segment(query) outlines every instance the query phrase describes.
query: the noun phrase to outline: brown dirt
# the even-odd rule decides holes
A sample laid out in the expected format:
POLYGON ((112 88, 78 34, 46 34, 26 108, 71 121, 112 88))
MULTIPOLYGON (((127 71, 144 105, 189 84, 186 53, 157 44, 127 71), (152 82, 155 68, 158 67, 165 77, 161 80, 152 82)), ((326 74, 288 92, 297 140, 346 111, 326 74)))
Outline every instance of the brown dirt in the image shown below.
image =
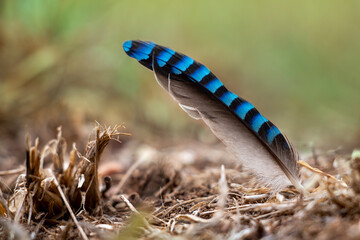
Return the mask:
POLYGON ((304 187, 311 193, 307 196, 302 196, 293 188, 287 188, 278 193, 272 193, 269 189, 256 185, 256 179, 250 174, 242 171, 241 167, 229 155, 220 144, 208 145, 197 142, 180 143, 169 148, 154 147, 134 141, 122 143, 116 141, 121 134, 121 128, 107 128, 98 125, 83 152, 73 146, 70 152, 66 149, 66 141, 59 130, 56 138, 43 145, 29 138, 26 144, 27 154, 26 164, 17 165, 0 172, 1 187, 0 204, 0 238, 25 239, 102 239, 106 238, 125 239, 310 239, 360 239, 359 217, 360 213, 360 155, 357 150, 350 154, 339 154, 335 151, 310 154, 301 165, 301 171, 304 187), (104 148, 112 141, 113 150, 103 152, 104 148), (65 198, 70 206, 66 207, 65 198))

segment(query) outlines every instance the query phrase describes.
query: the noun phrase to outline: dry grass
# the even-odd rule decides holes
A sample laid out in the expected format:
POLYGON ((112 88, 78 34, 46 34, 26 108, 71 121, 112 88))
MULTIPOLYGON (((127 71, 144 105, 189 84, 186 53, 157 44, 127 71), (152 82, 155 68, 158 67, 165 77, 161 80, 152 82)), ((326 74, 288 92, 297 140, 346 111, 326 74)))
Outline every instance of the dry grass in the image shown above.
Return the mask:
POLYGON ((117 137, 121 134, 119 127, 108 128, 97 125, 95 132, 82 153, 73 145, 69 154, 66 149, 67 145, 59 127, 57 138, 48 142, 41 150, 37 138, 33 144, 28 136, 26 144, 26 162, 25 167, 0 172, 1 181, 0 212, 1 217, 0 226, 1 238, 26 239, 159 239, 322 239, 360 239, 359 215, 360 211, 360 152, 355 150, 351 156, 339 155, 334 152, 314 155, 300 162, 304 187, 311 193, 307 196, 300 196, 293 187, 273 194, 266 188, 257 186, 251 174, 242 172, 235 162, 227 158, 226 152, 220 147, 202 145, 198 143, 184 144, 171 148, 159 150, 144 145, 128 143, 116 152, 106 153, 105 158, 101 155, 111 140, 119 141, 117 137), (49 166, 44 168, 44 161, 53 163, 49 166))

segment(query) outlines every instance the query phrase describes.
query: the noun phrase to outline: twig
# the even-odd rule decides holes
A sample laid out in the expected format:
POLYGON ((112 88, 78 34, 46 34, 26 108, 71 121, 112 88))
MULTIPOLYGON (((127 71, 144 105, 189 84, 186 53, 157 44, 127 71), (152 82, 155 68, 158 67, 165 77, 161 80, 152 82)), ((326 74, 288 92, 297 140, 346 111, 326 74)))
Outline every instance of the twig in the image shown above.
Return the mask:
MULTIPOLYGON (((273 210, 280 210, 284 209, 293 208, 295 207, 297 203, 295 202, 287 202, 289 203, 284 203, 280 204, 276 203, 265 203, 251 204, 247 204, 239 206, 231 207, 223 209, 231 212, 235 210, 236 211, 247 211, 251 210, 259 212, 269 212, 273 210)), ((201 216, 214 213, 218 211, 216 210, 211 210, 213 211, 208 211, 200 213, 200 217, 201 216)))
POLYGON ((172 185, 173 185, 176 177, 175 175, 167 184, 159 189, 154 195, 155 197, 159 197, 164 192, 172 185))
POLYGON ((120 192, 125 183, 132 174, 141 164, 141 162, 139 161, 137 162, 130 167, 124 176, 119 183, 114 189, 115 190, 111 190, 110 192, 115 194, 120 192))
POLYGON ((130 202, 123 194, 119 196, 122 198, 122 199, 126 204, 129 208, 129 209, 137 214, 140 214, 137 210, 130 202))
POLYGON ((252 195, 246 196, 242 196, 242 198, 249 202, 253 202, 262 200, 269 197, 269 194, 265 193, 266 194, 252 195))
POLYGON ((221 176, 218 184, 219 188, 219 199, 217 203, 220 210, 223 211, 225 207, 227 202, 228 188, 225 171, 224 165, 221 165, 221 176))
POLYGON ((209 197, 198 198, 187 200, 180 203, 178 203, 154 215, 157 217, 162 216, 160 215, 164 216, 171 212, 174 209, 180 206, 191 203, 196 202, 204 201, 205 200, 209 200, 217 197, 215 196, 207 196, 209 197))
POLYGON ((24 201, 27 196, 27 192, 23 191, 20 192, 23 194, 23 195, 20 202, 17 207, 18 208, 15 215, 14 220, 17 224, 18 223, 21 216, 21 214, 19 213, 23 212, 23 205, 24 201))
POLYGON ((210 223, 214 220, 212 218, 210 219, 205 219, 194 215, 188 214, 181 214, 176 216, 175 215, 174 219, 180 221, 178 220, 183 221, 188 221, 198 223, 210 223))
POLYGON ((130 202, 122 193, 120 196, 122 199, 126 204, 132 212, 133 212, 139 216, 140 216, 144 223, 146 227, 146 229, 147 227, 150 231, 152 228, 145 218, 140 214, 137 210, 130 202))
POLYGON ((34 231, 32 233, 31 231, 30 237, 31 235, 31 239, 35 239, 40 229, 43 225, 45 221, 47 214, 48 213, 46 213, 41 220, 37 225, 34 231))
POLYGON ((116 194, 120 192, 125 183, 136 169, 142 164, 145 162, 150 158, 151 158, 152 154, 155 154, 152 152, 147 153, 149 154, 145 154, 145 156, 140 157, 137 162, 136 162, 129 168, 124 176, 119 183, 114 189, 109 191, 111 193, 116 194))
POLYGON ((295 208, 288 208, 290 209, 285 209, 279 210, 272 212, 257 216, 258 217, 254 217, 255 220, 258 220, 269 217, 270 216, 275 217, 273 216, 279 215, 285 212, 292 211, 293 213, 294 209, 295 208))
POLYGON ((0 171, 0 176, 5 176, 19 174, 23 173, 25 170, 22 166, 21 168, 15 169, 4 171, 0 171))
POLYGON ((80 234, 84 240, 88 240, 88 238, 84 231, 77 220, 75 215, 72 210, 70 205, 67 200, 65 195, 62 190, 61 187, 58 182, 53 172, 51 171, 52 176, 54 180, 54 184, 55 184, 66 206, 74 222, 78 228, 80 233, 80 234))
POLYGON ((342 186, 347 187, 347 185, 344 181, 340 180, 329 174, 324 172, 317 168, 315 168, 311 166, 307 163, 301 160, 300 160, 296 162, 303 167, 304 167, 309 170, 318 174, 324 176, 341 184, 342 186))

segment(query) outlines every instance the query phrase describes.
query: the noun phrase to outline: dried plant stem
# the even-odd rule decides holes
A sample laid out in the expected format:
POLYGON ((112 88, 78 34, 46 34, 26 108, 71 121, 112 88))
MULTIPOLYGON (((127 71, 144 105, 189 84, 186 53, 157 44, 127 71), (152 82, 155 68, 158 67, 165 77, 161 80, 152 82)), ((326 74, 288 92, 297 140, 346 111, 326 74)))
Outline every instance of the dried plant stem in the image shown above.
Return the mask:
POLYGON ((317 168, 315 168, 311 166, 307 163, 301 160, 300 159, 297 163, 303 167, 309 170, 318 174, 326 177, 334 181, 339 183, 345 187, 347 187, 347 185, 344 181, 340 180, 329 174, 324 172, 317 168))
POLYGON ((198 223, 211 223, 213 222, 213 218, 209 219, 205 219, 194 215, 186 214, 182 214, 180 215, 176 215, 174 219, 180 221, 180 220, 182 221, 186 221, 198 223))
MULTIPOLYGON (((229 211, 227 212, 240 211, 250 211, 264 212, 268 212, 276 210, 276 211, 281 210, 286 210, 291 209, 296 207, 297 203, 298 202, 290 201, 292 202, 280 203, 282 204, 276 203, 265 203, 251 204, 247 204, 239 206, 225 208, 224 210, 229 211)), ((213 211, 208 211, 200 213, 200 216, 211 214, 217 212, 217 210, 211 210, 213 211)))
POLYGON ((15 223, 18 223, 20 219, 20 217, 23 215, 21 214, 23 211, 23 205, 25 200, 27 196, 27 193, 23 192, 23 195, 19 204, 18 203, 18 208, 15 215, 14 219, 15 223))
POLYGON ((25 170, 25 168, 21 167, 22 168, 15 169, 4 171, 0 171, 0 176, 5 176, 19 174, 23 173, 25 170))
POLYGON ((147 229, 148 228, 150 231, 152 228, 145 218, 140 214, 137 210, 124 195, 120 195, 122 199, 126 204, 129 208, 130 210, 136 214, 141 217, 147 229))
POLYGON ((214 195, 206 197, 192 199, 176 204, 172 206, 167 209, 163 210, 163 211, 156 214, 155 215, 156 217, 163 216, 167 215, 169 213, 174 209, 180 206, 195 202, 199 202, 209 200, 211 200, 217 197, 214 195))
POLYGON ((121 195, 121 197, 126 204, 129 208, 129 209, 137 214, 140 214, 137 210, 129 201, 124 195, 121 195))
POLYGON ((80 234, 84 240, 88 240, 88 238, 84 231, 77 220, 75 215, 72 210, 70 205, 67 200, 65 195, 61 188, 61 187, 58 182, 53 172, 51 172, 54 182, 65 204, 74 222, 79 230, 80 234))
POLYGON ((115 194, 119 193, 124 185, 128 179, 132 174, 132 173, 144 162, 139 160, 135 163, 129 168, 124 176, 119 183, 114 189, 115 190, 110 190, 110 192, 115 194))

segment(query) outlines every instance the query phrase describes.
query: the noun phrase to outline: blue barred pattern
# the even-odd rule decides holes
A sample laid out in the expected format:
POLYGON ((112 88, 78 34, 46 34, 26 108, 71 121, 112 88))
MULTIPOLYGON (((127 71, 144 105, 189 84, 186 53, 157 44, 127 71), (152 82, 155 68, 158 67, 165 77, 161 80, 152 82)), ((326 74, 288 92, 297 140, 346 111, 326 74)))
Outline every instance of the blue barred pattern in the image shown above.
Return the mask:
POLYGON ((201 65, 197 70, 193 72, 190 76, 197 81, 201 80, 202 79, 207 75, 210 74, 210 70, 203 65, 201 65))
POLYGON ((261 115, 258 111, 252 104, 226 89, 222 82, 206 67, 187 56, 151 42, 135 41, 126 41, 123 45, 124 50, 130 57, 134 58, 146 67, 152 70, 153 60, 154 59, 160 67, 166 69, 171 74, 175 74, 182 80, 195 82, 201 85, 225 105, 259 138, 264 142, 271 147, 274 147, 276 144, 289 149, 289 146, 284 136, 276 126, 267 119, 261 115))
POLYGON ((169 51, 163 51, 159 54, 158 59, 158 63, 160 67, 164 67, 169 60, 175 53, 176 52, 170 49, 167 50, 169 51))

